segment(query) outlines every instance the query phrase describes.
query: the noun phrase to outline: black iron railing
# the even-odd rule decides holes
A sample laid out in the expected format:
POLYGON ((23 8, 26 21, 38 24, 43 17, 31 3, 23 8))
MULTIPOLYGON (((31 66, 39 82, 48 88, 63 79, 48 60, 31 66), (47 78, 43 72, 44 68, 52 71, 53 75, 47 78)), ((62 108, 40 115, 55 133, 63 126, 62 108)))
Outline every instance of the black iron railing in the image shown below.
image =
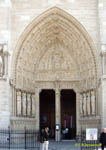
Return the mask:
POLYGON ((98 139, 96 140, 86 140, 86 131, 82 130, 81 129, 81 134, 77 135, 76 142, 76 147, 79 146, 80 148, 80 150, 97 150, 101 148, 101 145, 99 140, 100 134, 99 132, 98 136, 98 139))
POLYGON ((32 149, 36 150, 40 150, 39 134, 40 133, 38 133, 34 130, 26 130, 28 129, 20 130, 13 130, 9 128, 10 129, 6 130, 8 129, 4 130, 5 129, 1 130, 0 128, 0 149, 22 149, 24 150, 29 149, 34 150, 32 149))

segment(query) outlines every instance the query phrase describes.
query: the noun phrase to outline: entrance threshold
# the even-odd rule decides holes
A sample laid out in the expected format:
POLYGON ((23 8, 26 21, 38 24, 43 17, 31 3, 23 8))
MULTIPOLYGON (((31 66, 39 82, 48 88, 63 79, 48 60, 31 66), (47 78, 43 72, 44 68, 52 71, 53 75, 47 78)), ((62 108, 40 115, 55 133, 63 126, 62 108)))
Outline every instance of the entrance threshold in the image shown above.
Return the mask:
POLYGON ((63 142, 76 142, 76 140, 72 139, 74 140, 68 139, 70 140, 60 140, 63 142))

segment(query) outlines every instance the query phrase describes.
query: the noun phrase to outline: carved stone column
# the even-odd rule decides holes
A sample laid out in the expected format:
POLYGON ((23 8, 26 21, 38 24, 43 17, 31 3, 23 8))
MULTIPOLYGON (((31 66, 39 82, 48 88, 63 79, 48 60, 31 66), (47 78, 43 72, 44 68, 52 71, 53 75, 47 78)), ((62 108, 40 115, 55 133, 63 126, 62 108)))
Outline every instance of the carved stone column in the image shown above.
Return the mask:
POLYGON ((83 103, 84 102, 83 104, 84 108, 83 106, 84 112, 84 116, 86 116, 86 93, 84 93, 84 97, 83 101, 84 99, 83 103))
POLYGON ((95 115, 96 113, 96 109, 95 111, 96 106, 94 105, 96 105, 95 101, 96 103, 95 97, 96 99, 95 94, 95 92, 93 91, 91 91, 91 105, 92 111, 92 115, 95 115))
POLYGON ((26 93, 24 92, 22 93, 23 105, 23 116, 26 116, 27 114, 27 104, 26 93))
POLYGON ((90 107, 90 93, 88 91, 87 96, 87 114, 90 115, 90 110, 91 112, 90 107))
POLYGON ((17 91, 17 116, 21 116, 21 91, 17 91))
POLYGON ((57 131, 56 129, 55 135, 55 139, 56 141, 60 141, 61 127, 61 110, 60 106, 61 108, 60 103, 60 91, 61 90, 57 89, 56 89, 55 93, 56 91, 55 104, 55 110, 56 116, 55 114, 56 119, 55 117, 56 122, 57 123, 55 124, 60 126, 60 130, 57 131))
POLYGON ((14 104, 14 108, 13 113, 14 111, 14 116, 16 116, 16 112, 17 108, 15 107, 17 107, 16 100, 16 96, 17 98, 16 94, 17 96, 16 89, 14 87, 14 93, 13 98, 14 104))
POLYGON ((14 86, 9 86, 9 90, 8 88, 9 92, 9 100, 10 114, 12 116, 14 116, 14 110, 17 110, 15 109, 14 100, 15 102, 14 96, 15 98, 14 91, 14 86))
POLYGON ((37 88, 35 90, 35 119, 36 125, 35 123, 36 128, 35 126, 36 131, 39 131, 40 127, 39 129, 40 125, 40 121, 39 118, 40 112, 39 111, 40 107, 39 98, 40 90, 41 89, 37 88))
POLYGON ((83 113, 83 96, 84 95, 80 94, 80 114, 82 117, 83 113))
POLYGON ((4 72, 6 76, 8 73, 8 55, 9 54, 5 53, 4 62, 5 66, 4 67, 4 72))
POLYGON ((35 97, 32 93, 31 97, 32 101, 32 115, 35 119, 35 113, 36 107, 35 109, 36 104, 35 101, 35 97))
POLYGON ((27 107, 27 115, 30 116, 31 116, 31 105, 30 94, 27 94, 27 104, 28 102, 27 107))
MULTIPOLYGON (((80 126, 79 122, 80 116, 80 99, 81 97, 80 92, 79 94, 77 90, 76 92, 76 133, 77 135, 80 131, 80 126)), ((83 94, 82 97, 83 99, 83 94)), ((83 114, 82 113, 82 115, 83 115, 83 114)))

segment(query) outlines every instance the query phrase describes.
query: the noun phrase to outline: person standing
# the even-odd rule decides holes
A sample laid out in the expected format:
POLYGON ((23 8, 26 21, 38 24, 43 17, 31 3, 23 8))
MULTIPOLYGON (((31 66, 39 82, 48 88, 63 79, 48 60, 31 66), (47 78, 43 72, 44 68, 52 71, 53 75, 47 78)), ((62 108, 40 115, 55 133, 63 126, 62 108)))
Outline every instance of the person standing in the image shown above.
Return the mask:
POLYGON ((102 150, 104 150, 104 149, 106 146, 106 128, 104 128, 104 129, 100 136, 100 142, 102 145, 101 146, 102 150))
POLYGON ((42 150, 48 150, 49 140, 49 129, 50 128, 46 127, 43 133, 43 137, 44 143, 42 145, 42 150))

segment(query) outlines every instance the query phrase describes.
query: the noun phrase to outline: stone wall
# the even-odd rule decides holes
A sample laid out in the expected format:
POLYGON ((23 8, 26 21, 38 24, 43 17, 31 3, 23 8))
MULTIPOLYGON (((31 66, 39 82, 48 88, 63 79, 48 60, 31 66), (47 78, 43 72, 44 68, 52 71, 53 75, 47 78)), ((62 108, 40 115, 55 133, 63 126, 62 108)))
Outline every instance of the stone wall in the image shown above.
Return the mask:
POLYGON ((10 111, 9 108, 10 110, 9 105, 9 99, 8 86, 9 88, 8 82, 6 78, 0 78, 0 128, 7 128, 9 126, 10 118, 10 111))
POLYGON ((104 0, 99 0, 98 3, 98 10, 99 14, 100 28, 100 33, 101 43, 106 43, 106 1, 104 0))
MULTIPOLYGON (((10 122, 10 108, 9 104, 10 106, 9 97, 10 99, 9 94, 9 84, 7 72, 8 72, 8 59, 5 61, 7 61, 5 65, 6 65, 6 67, 4 71, 3 72, 5 71, 5 74, 1 75, 0 78, 0 128, 7 128, 9 126, 10 122)), ((10 40, 10 19, 9 21, 10 15, 10 3, 9 3, 5 0, 1 0, 0 3, 0 52, 1 50, 1 45, 6 45, 6 47, 5 52, 7 56, 8 54, 8 50, 9 50, 8 48, 10 40)), ((4 55, 3 53, 2 57, 4 55)))
POLYGON ((106 78, 103 78, 102 83, 102 113, 101 111, 102 115, 102 119, 101 117, 102 123, 102 128, 106 127, 106 116, 105 118, 106 110, 106 78))

